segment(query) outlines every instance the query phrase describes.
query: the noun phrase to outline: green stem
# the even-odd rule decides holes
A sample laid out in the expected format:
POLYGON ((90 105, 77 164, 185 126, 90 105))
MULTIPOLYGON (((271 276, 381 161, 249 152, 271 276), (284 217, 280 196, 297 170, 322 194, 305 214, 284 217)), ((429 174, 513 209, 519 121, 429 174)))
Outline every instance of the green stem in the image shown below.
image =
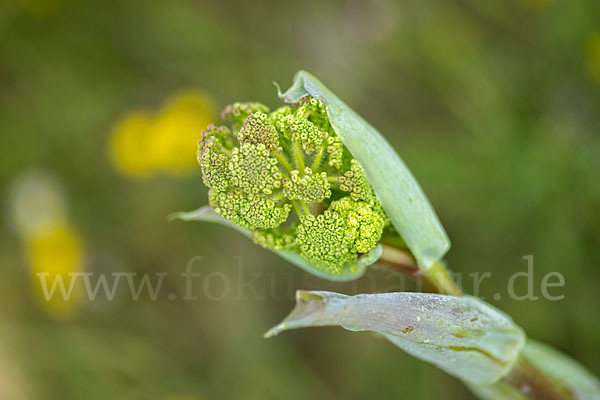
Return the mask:
POLYGON ((291 201, 294 210, 299 220, 304 214, 298 201, 291 201))
POLYGON ((319 150, 311 167, 311 168, 313 172, 317 172, 317 170, 321 162, 323 155, 325 151, 326 145, 324 140, 323 144, 319 150))
POLYGON ((301 148, 298 140, 297 140, 293 142, 294 157, 295 155, 296 164, 300 172, 303 173, 303 172, 305 168, 305 164, 301 148))
POLYGON ((384 263, 406 271, 412 273, 418 271, 418 267, 415 260, 410 251, 398 248, 383 244, 381 244, 382 248, 382 255, 379 260, 384 263))
POLYGON ((300 218, 305 215, 311 215, 312 213, 310 209, 307 204, 303 201, 301 200, 293 200, 291 202, 295 212, 297 214, 298 218, 300 218))
POLYGON ((462 296, 462 291, 453 280, 442 262, 438 261, 425 270, 419 269, 418 265, 412 253, 408 250, 395 247, 388 245, 382 244, 382 255, 378 261, 388 266, 413 275, 417 275, 422 274, 438 293, 457 296, 462 296))
POLYGON ((444 294, 458 296, 462 296, 462 291, 458 285, 454 281, 450 275, 448 271, 442 262, 438 260, 439 261, 434 262, 430 267, 423 271, 423 275, 437 288, 439 293, 444 294))
POLYGON ((504 382, 512 386, 521 392, 524 392, 529 398, 537 400, 575 400, 576 396, 568 389, 556 382, 546 375, 522 355, 520 355, 510 372, 503 378, 504 382))
POLYGON ((272 153, 277 159, 281 164, 285 170, 288 174, 291 174, 292 168, 291 166, 285 157, 281 154, 277 152, 272 152, 272 153))
POLYGON ((306 215, 312 214, 309 207, 308 206, 303 200, 299 200, 299 202, 302 208, 306 215))

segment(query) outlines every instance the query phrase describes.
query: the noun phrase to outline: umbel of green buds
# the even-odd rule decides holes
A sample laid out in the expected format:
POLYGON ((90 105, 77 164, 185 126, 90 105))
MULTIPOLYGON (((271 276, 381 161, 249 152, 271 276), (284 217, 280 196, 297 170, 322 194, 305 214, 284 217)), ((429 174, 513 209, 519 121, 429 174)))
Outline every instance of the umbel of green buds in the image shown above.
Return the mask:
POLYGON ((204 182, 209 188, 209 202, 220 216, 241 227, 250 230, 254 241, 266 248, 297 253, 321 270, 331 274, 339 274, 362 254, 368 252, 376 246, 386 228, 390 227, 390 222, 358 162, 353 158, 331 126, 325 106, 315 98, 307 96, 298 102, 272 111, 261 103, 236 103, 226 107, 221 116, 224 124, 209 126, 199 143, 198 157, 204 182))

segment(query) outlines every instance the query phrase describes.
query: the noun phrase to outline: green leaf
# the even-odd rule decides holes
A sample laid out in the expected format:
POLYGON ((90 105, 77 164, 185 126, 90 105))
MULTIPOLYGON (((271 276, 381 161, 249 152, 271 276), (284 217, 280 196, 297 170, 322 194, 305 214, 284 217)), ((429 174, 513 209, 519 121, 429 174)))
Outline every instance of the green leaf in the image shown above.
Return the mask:
POLYGON ((298 291, 296 295, 297 305, 287 318, 266 333, 266 337, 274 336, 284 330, 305 327, 338 325, 352 331, 372 331, 380 333, 393 343, 410 354, 435 365, 447 372, 467 382, 477 384, 490 384, 496 382, 510 370, 525 342, 525 336, 522 330, 504 313, 473 297, 461 297, 422 293, 401 293, 367 294, 352 296, 329 292, 311 291, 298 291))
MULTIPOLYGON (((600 399, 600 381, 577 362, 547 345, 528 339, 524 348, 521 353, 523 358, 545 375, 551 383, 557 385, 570 394, 570 398, 581 400, 600 399)), ((501 381, 491 385, 469 385, 470 390, 480 398, 484 400, 494 400, 499 399, 516 400, 529 399, 527 395, 505 382, 501 381)))
POLYGON ((387 214, 417 260, 420 268, 427 269, 436 261, 441 260, 450 247, 450 242, 431 205, 417 182, 409 170, 391 146, 381 134, 335 95, 317 79, 306 71, 299 71, 296 75, 292 87, 284 93, 279 92, 279 96, 289 103, 293 103, 308 95, 315 97, 326 105, 331 124, 337 134, 353 156, 360 164, 387 214))
POLYGON ((471 392, 477 397, 482 400, 529 400, 529 398, 526 394, 522 393, 514 387, 503 381, 500 381, 490 385, 485 385, 467 384, 471 392))
POLYGON ((572 391, 576 399, 600 399, 600 381, 583 367, 578 363, 562 353, 546 345, 532 340, 528 340, 523 352, 524 357, 540 369, 545 374, 572 391))
MULTIPOLYGON (((340 274, 330 274, 319 269, 296 253, 269 249, 286 260, 307 272, 320 278, 329 280, 342 282, 354 280, 360 278, 364 273, 367 267, 377 261, 380 257, 382 253, 382 245, 378 245, 367 253, 360 256, 359 259, 347 268, 340 274)), ((199 221, 210 222, 220 224, 234 229, 246 236, 251 238, 251 232, 234 224, 218 215, 214 210, 212 206, 205 206, 194 211, 188 212, 181 212, 175 213, 169 216, 169 220, 199 221)))

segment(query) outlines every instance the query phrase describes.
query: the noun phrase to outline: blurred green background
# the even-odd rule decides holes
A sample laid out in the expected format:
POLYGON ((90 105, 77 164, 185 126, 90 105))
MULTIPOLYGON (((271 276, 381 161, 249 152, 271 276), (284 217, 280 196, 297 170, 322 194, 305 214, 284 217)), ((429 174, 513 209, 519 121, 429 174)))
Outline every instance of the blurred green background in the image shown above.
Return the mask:
MULTIPOLYGON (((600 376, 600 321, 598 317, 600 269, 600 5, 599 1, 513 0, 498 2, 471 0, 357 0, 324 2, 230 1, 3 0, 0 6, 0 175, 4 216, 0 238, 0 399, 364 399, 471 399, 463 384, 372 335, 329 328, 293 331, 266 341, 261 335, 292 309, 294 289, 322 289, 350 293, 396 290, 401 278, 376 269, 358 283, 332 284, 310 277, 226 228, 197 223, 165 222, 169 212, 194 209, 207 202, 199 171, 180 160, 193 160, 200 129, 222 106, 235 101, 255 100, 278 106, 273 80, 287 88, 296 70, 308 69, 388 137, 424 187, 454 245, 447 257, 451 269, 462 274, 465 290, 474 290, 469 273, 491 271, 478 293, 511 315, 531 337, 557 347, 600 376), (98 273, 129 272, 144 274, 168 273, 155 302, 147 294, 133 302, 124 286, 110 302, 101 293, 95 301, 76 297, 66 304, 44 304, 35 273, 47 269, 98 273), (534 301, 511 301, 506 290, 510 275, 527 268, 523 256, 534 254, 534 301), (59 216, 50 236, 35 237, 37 216, 49 205, 44 196, 58 199, 59 216), (540 285, 544 275, 555 270, 565 275, 565 288, 552 288, 550 294, 566 296, 560 302, 541 298, 540 285), (192 257, 203 256, 195 265, 194 301, 182 300, 187 286, 180 275, 192 257), (18 183, 31 178, 59 182, 24 198, 18 196, 18 183), (194 99, 176 103, 182 89, 194 99), (129 132, 128 139, 118 142, 121 130, 129 132), (163 157, 150 167, 137 164, 163 157), (178 134, 182 143, 168 143, 178 134)), ((518 280, 516 293, 527 291, 526 280, 518 280)))

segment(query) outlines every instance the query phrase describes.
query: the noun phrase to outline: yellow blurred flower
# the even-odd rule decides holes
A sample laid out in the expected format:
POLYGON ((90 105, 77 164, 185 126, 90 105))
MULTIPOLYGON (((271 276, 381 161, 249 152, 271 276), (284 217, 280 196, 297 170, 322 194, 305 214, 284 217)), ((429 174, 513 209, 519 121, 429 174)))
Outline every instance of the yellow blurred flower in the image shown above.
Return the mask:
POLYGON ((83 256, 82 241, 67 220, 65 201, 61 186, 54 176, 43 170, 35 170, 22 173, 14 181, 9 194, 9 211, 15 230, 22 240, 24 256, 28 264, 34 296, 41 309, 53 317, 63 319, 74 314, 80 301, 81 289, 80 285, 73 285, 73 289, 69 294, 72 273, 83 272, 83 256))
POLYGON ((30 236, 23 238, 25 251, 33 279, 35 297, 42 309, 54 317, 61 319, 73 315, 79 302, 81 293, 79 284, 71 285, 71 281, 77 279, 69 274, 81 272, 83 265, 83 251, 81 241, 78 235, 66 221, 56 221, 56 223, 43 229, 30 236))
POLYGON ((137 176, 142 176, 147 174, 152 168, 149 158, 145 156, 142 149, 146 146, 147 134, 152 122, 152 115, 150 111, 140 110, 129 114, 117 123, 113 130, 110 150, 111 160, 116 167, 121 171, 130 175, 137 176))
POLYGON ((118 121, 113 130, 109 148, 111 159, 116 168, 125 174, 134 177, 142 177, 160 173, 165 173, 173 175, 182 175, 196 170, 196 149, 202 133, 210 123, 214 121, 215 114, 215 108, 211 99, 202 93, 193 91, 183 91, 175 94, 166 101, 162 109, 154 115, 149 111, 145 110, 134 111, 118 121))
POLYGON ((597 33, 590 39, 587 45, 585 57, 588 72, 592 79, 600 86, 600 33, 597 33))

